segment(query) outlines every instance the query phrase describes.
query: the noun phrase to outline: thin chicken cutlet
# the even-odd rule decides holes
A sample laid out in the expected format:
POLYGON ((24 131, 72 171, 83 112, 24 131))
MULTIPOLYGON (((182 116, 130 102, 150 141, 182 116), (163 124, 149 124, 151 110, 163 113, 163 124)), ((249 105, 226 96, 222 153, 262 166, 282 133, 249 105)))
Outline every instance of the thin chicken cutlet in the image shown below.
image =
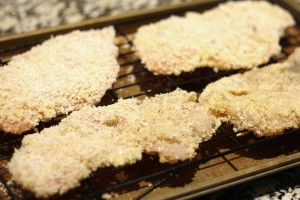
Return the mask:
POLYGON ((282 133, 286 128, 299 128, 300 126, 300 65, 300 49, 296 49, 294 53, 284 63, 274 64, 262 68, 254 69, 243 74, 239 74, 224 78, 208 85, 201 95, 199 101, 203 103, 216 117, 220 117, 224 121, 228 121, 232 123, 237 131, 246 129, 252 131, 259 136, 270 136, 282 133))
POLYGON ((140 101, 136 99, 122 100, 110 106, 93 108, 87 107, 73 113, 56 126, 44 130, 40 133, 25 136, 20 149, 16 150, 11 161, 8 166, 14 180, 25 188, 33 192, 39 197, 47 197, 56 194, 61 194, 79 185, 81 180, 87 177, 99 167, 118 166, 134 163, 142 158, 142 153, 158 154, 161 162, 173 163, 179 161, 194 158, 195 150, 201 142, 211 138, 219 124, 217 120, 201 105, 197 101, 196 93, 177 90, 171 93, 164 94, 140 101))
POLYGON ((46 121, 60 114, 65 114, 71 111, 79 109, 85 105, 93 105, 100 101, 102 97, 116 79, 119 70, 119 66, 116 60, 118 50, 114 43, 115 33, 113 27, 108 27, 101 30, 79 31, 75 31, 68 34, 54 37, 40 45, 32 48, 30 51, 14 57, 6 66, 0 68, 0 130, 15 134, 20 134, 35 127, 41 121, 46 121))
POLYGON ((183 17, 173 16, 155 23, 143 26, 138 29, 134 42, 138 53, 146 67, 155 74, 171 74, 178 75, 183 72, 189 72, 199 67, 212 67, 216 70, 227 70, 243 68, 249 69, 264 63, 268 62, 271 57, 277 55, 280 51, 279 39, 283 35, 285 28, 294 25, 294 21, 292 17, 288 12, 276 5, 263 1, 241 1, 237 2, 229 2, 221 4, 217 7, 202 14, 194 12, 189 12, 183 17))

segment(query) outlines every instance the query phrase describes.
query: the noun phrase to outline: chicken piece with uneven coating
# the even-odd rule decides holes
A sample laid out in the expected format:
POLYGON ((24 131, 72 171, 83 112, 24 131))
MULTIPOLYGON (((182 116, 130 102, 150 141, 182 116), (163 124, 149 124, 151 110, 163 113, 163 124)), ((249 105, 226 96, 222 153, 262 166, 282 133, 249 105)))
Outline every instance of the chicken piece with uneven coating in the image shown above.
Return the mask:
POLYGON ((140 106, 139 104, 138 114, 142 127, 139 133, 143 137, 138 137, 140 144, 143 144, 143 148, 145 152, 151 154, 151 153, 158 154, 160 158, 160 162, 174 163, 192 158, 196 155, 195 151, 200 143, 211 138, 220 124, 218 120, 205 109, 202 105, 197 102, 197 97, 196 93, 177 90, 174 92, 144 101, 140 106))
POLYGON ((106 91, 116 79, 119 70, 119 66, 116 59, 118 53, 118 49, 114 43, 115 33, 113 27, 108 27, 101 30, 75 31, 67 34, 54 37, 35 47, 23 54, 15 56, 7 65, 0 68, 0 130, 15 134, 20 134, 35 127, 41 121, 47 121, 60 114, 65 114, 71 111, 79 109, 85 105, 93 105, 99 102, 106 91))
POLYGON ((79 111, 75 111, 58 125, 44 130, 40 133, 28 135, 23 139, 21 148, 16 150, 8 166, 14 180, 23 187, 33 192, 39 197, 48 197, 55 194, 62 194, 72 188, 79 186, 81 180, 87 177, 99 167, 118 166, 134 163, 142 158, 142 153, 158 154, 161 162, 173 163, 179 161, 193 158, 200 142, 210 139, 219 124, 217 119, 209 114, 207 110, 198 103, 196 93, 177 90, 170 93, 160 95, 140 101, 136 99, 122 100, 112 105, 104 107, 85 107, 79 111))
POLYGON ((212 67, 216 70, 227 70, 243 68, 248 69, 252 68, 264 63, 268 62, 271 57, 279 54, 281 48, 279 44, 280 37, 283 35, 285 28, 294 25, 293 17, 286 11, 278 6, 265 1, 241 1, 237 2, 229 2, 222 4, 215 8, 201 14, 194 12, 189 12, 183 17, 172 16, 161 21, 140 27, 137 32, 134 41, 137 51, 146 67, 155 74, 171 74, 178 75, 184 72, 189 72, 194 70, 199 67, 212 67))
POLYGON ((204 105, 217 117, 222 118, 222 121, 228 121, 233 124, 236 130, 248 130, 252 131, 258 136, 270 136, 283 133, 285 129, 292 128, 299 128, 300 126, 300 65, 300 49, 298 48, 284 63, 272 64, 266 67, 254 69, 243 74, 238 74, 228 77, 223 78, 213 83, 209 84, 200 96, 199 100, 204 105))

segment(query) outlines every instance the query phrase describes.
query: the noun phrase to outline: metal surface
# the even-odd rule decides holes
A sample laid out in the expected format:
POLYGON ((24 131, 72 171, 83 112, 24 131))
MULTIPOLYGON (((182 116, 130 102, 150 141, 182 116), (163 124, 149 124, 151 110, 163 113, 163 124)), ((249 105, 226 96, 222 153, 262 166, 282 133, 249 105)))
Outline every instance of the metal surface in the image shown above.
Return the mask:
MULTIPOLYGON (((144 155, 143 160, 133 165, 114 168, 99 169, 89 178, 82 181, 81 186, 62 196, 56 196, 51 199, 99 199, 105 192, 120 199, 134 198, 139 199, 184 199, 194 197, 212 192, 243 182, 247 181, 300 164, 300 148, 298 143, 300 136, 300 130, 287 130, 284 134, 268 138, 257 138, 252 134, 245 131, 240 133, 234 132, 229 124, 224 124, 211 140, 200 144, 196 157, 192 160, 175 164, 160 164, 156 156, 144 155)), ((132 41, 136 28, 141 25, 161 18, 163 13, 171 13, 167 9, 146 14, 136 14, 139 18, 134 21, 130 18, 123 17, 120 24, 118 20, 109 22, 115 25, 118 35, 116 41, 120 50, 119 61, 121 68, 118 79, 112 89, 108 91, 98 106, 107 105, 115 102, 122 98, 130 98, 134 97, 142 99, 146 96, 152 96, 158 93, 163 93, 172 91, 178 87, 190 91, 201 92, 207 84, 222 77, 231 75, 240 71, 221 71, 216 73, 210 68, 197 69, 194 73, 185 73, 179 76, 155 76, 145 68, 135 53, 132 41)), ((14 148, 19 147, 23 136, 17 136, 1 133, 0 148, 0 192, 0 199, 34 199, 33 195, 12 182, 10 175, 7 170, 6 165, 12 155, 14 148)), ((298 26, 288 30, 284 39, 282 39, 283 52, 278 58, 270 60, 270 62, 277 62, 291 53, 294 48, 300 44, 300 32, 298 26)), ((5 57, 4 64, 8 61, 10 57, 21 52, 42 41, 44 39, 38 39, 22 44, 12 38, 7 40, 4 44, 14 44, 0 50, 0 56, 5 57)), ((202 4, 199 0, 197 5, 183 7, 175 14, 179 14, 187 10, 197 10, 202 11, 218 1, 206 1, 202 4)), ((38 126, 39 130, 58 123, 63 115, 47 123, 42 123, 38 126)), ((84 27, 82 26, 65 28, 60 27, 59 32, 84 27)), ((107 23, 99 24, 95 22, 92 28, 99 28, 107 23)), ((44 31, 43 35, 49 37, 53 32, 44 31)), ((298 19, 299 13, 292 11, 296 19, 298 19)), ((35 38, 35 34, 26 37, 35 38)), ((32 130, 25 134, 32 134, 32 130)), ((284 2, 287 8, 289 3, 284 2)))

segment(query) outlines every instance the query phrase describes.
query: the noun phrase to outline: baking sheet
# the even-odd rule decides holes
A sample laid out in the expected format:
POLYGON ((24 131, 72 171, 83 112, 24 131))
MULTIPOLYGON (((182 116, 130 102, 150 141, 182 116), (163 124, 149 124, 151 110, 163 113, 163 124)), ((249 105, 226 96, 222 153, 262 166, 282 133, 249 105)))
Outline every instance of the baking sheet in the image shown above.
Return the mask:
MULTIPOLYGON (((153 199, 184 199, 194 197, 212 192, 240 183, 247 181, 295 166, 300 165, 300 148, 298 144, 300 137, 299 130, 288 130, 285 134, 270 138, 257 138, 251 133, 245 136, 239 137, 232 130, 231 125, 223 125, 212 140, 199 145, 198 153, 195 159, 173 165, 159 163, 157 157, 145 155, 143 160, 134 165, 117 168, 110 168, 100 169, 89 178, 83 181, 81 186, 60 197, 52 197, 63 199, 90 199, 102 197, 116 197, 120 199, 136 198, 153 199)), ((132 42, 136 30, 140 25, 155 21, 173 14, 181 14, 188 10, 202 11, 216 5, 221 1, 207 0, 151 10, 144 12, 138 12, 112 17, 97 19, 83 23, 50 28, 34 32, 0 38, 0 55, 6 63, 12 56, 27 50, 33 45, 39 43, 52 35, 70 31, 74 29, 81 29, 100 28, 111 23, 118 29, 118 36, 116 40, 120 50, 119 62, 122 67, 118 80, 114 85, 112 90, 108 91, 99 105, 106 105, 114 102, 119 98, 127 98, 134 97, 142 99, 146 96, 152 96, 157 93, 173 91, 177 86, 183 89, 200 92, 208 83, 237 72, 222 72, 216 73, 209 69, 199 69, 192 73, 185 73, 180 76, 155 76, 144 68, 134 50, 132 42)), ((18 147, 23 136, 13 136, 0 133, 4 135, 0 141, 0 174, 2 184, 0 184, 0 199, 34 199, 33 195, 11 182, 11 178, 6 168, 6 164, 12 155, 14 148, 18 147)), ((295 47, 300 45, 300 27, 294 27, 287 30, 285 37, 281 42, 284 48, 281 54, 269 62, 279 62, 292 52, 295 47)), ((299 19, 299 12, 293 1, 281 1, 282 6, 290 10, 296 19, 299 19)), ((39 130, 57 123, 62 118, 59 117, 50 122, 40 124, 39 130)))

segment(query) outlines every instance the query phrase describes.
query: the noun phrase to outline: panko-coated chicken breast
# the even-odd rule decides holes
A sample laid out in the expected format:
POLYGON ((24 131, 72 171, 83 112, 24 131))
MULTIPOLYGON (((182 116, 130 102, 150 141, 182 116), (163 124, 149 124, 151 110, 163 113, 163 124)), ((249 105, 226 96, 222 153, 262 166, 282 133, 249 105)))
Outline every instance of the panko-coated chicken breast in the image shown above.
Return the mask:
POLYGON ((175 163, 175 162, 193 158, 196 154, 195 150, 201 142, 211 138, 219 124, 218 120, 214 117, 201 105, 197 101, 196 93, 177 90, 167 94, 163 94, 141 101, 136 99, 122 100, 112 105, 104 107, 85 107, 79 111, 75 111, 58 125, 44 130, 40 133, 25 136, 20 149, 16 150, 8 166, 14 181, 34 193, 39 197, 47 197, 56 194, 61 194, 79 185, 81 180, 87 177, 99 167, 118 166, 134 163, 142 158, 142 153, 158 154, 161 162, 175 163))
POLYGON ((295 24, 292 15, 280 7, 265 1, 230 1, 203 13, 189 12, 184 17, 172 16, 161 21, 140 27, 137 32, 134 41, 137 51, 146 67, 155 74, 171 74, 178 75, 184 72, 190 72, 199 67, 212 67, 216 70, 227 70, 243 68, 250 69, 264 63, 268 62, 271 57, 277 55, 281 49, 279 41, 286 28, 295 24))
POLYGON ((101 30, 79 31, 75 31, 67 34, 54 37, 35 47, 25 53, 16 56, 5 66, 0 68, 0 131, 16 134, 20 134, 35 127, 41 121, 47 121, 60 114, 65 114, 73 110, 77 110, 86 105, 93 105, 99 102, 106 91, 116 79, 119 70, 119 66, 116 59, 118 52, 116 45, 114 44, 115 34, 113 27, 108 27, 101 30))
POLYGON ((228 77, 223 78, 213 83, 209 84, 200 96, 199 101, 204 105, 217 117, 222 118, 222 121, 228 121, 233 124, 236 130, 248 130, 252 131, 259 136, 270 136, 282 133, 285 129, 292 128, 300 128, 300 49, 298 48, 284 63, 272 64, 262 68, 254 69, 243 74, 238 74, 228 77))

